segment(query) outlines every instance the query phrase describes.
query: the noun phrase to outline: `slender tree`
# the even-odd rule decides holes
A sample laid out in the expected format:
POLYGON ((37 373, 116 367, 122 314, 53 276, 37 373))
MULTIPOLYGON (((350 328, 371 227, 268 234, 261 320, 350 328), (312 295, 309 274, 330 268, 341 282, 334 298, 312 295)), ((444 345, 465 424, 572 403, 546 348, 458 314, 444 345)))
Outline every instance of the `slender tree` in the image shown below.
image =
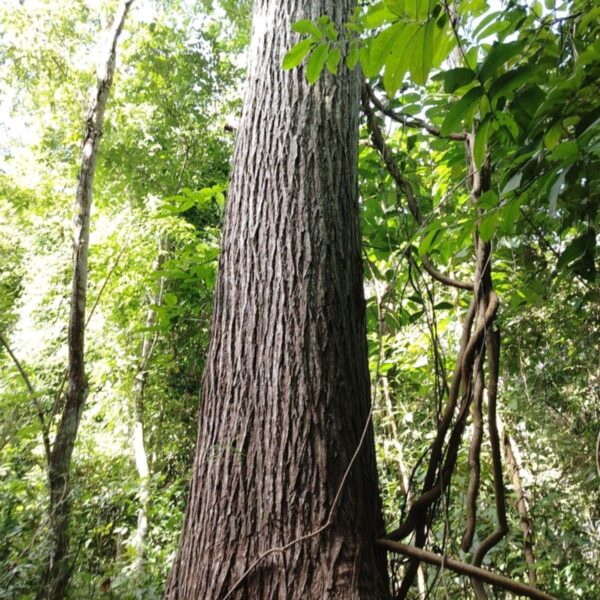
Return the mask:
MULTIPOLYGON (((142 573, 148 525, 149 512, 151 471, 145 437, 145 394, 148 381, 149 365, 155 345, 158 340, 158 332, 152 333, 151 329, 156 323, 157 313, 156 308, 162 304, 164 281, 161 277, 157 288, 148 300, 149 305, 146 313, 145 326, 146 331, 143 337, 140 360, 136 371, 133 395, 133 413, 134 421, 132 441, 137 473, 139 478, 139 503, 137 528, 132 541, 135 554, 133 569, 138 581, 142 573)), ((164 262, 166 249, 163 238, 160 238, 157 245, 157 256, 153 265, 153 272, 157 273, 164 262)))
POLYGON ((70 472, 72 456, 82 412, 88 392, 85 364, 84 340, 85 334, 90 222, 95 171, 100 139, 102 135, 105 110, 115 71, 117 43, 123 28, 125 19, 133 0, 124 0, 119 6, 108 36, 106 52, 98 69, 97 82, 85 120, 85 130, 80 170, 76 198, 76 212, 72 285, 68 334, 68 382, 65 402, 49 459, 50 519, 51 548, 48 564, 39 598, 59 599, 64 597, 70 577, 72 566, 69 560, 69 526, 71 514, 70 493, 70 472))
POLYGON ((166 592, 167 598, 286 598, 382 599, 388 597, 385 559, 373 543, 382 526, 370 416, 370 400, 357 192, 357 151, 359 96, 359 73, 342 68, 338 77, 325 76, 314 87, 307 84, 302 70, 283 72, 281 59, 296 40, 290 26, 297 20, 328 14, 339 27, 349 18, 353 0, 256 0, 247 90, 237 141, 222 246, 209 352, 205 371, 196 456, 182 536, 166 592))

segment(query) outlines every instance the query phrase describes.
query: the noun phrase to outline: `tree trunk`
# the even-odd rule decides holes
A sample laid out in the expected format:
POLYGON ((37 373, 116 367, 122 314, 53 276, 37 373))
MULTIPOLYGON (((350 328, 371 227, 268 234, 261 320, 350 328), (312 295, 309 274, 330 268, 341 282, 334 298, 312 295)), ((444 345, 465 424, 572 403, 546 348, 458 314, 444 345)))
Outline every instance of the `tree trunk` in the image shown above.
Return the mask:
MULTIPOLYGON (((413 503, 414 497, 411 487, 410 473, 405 464, 404 459, 404 450, 401 441, 401 434, 396 422, 396 416, 393 410, 393 404, 390 392, 388 379, 384 375, 381 379, 386 407, 387 417, 390 424, 391 432, 391 439, 395 446, 398 458, 398 468, 402 490, 406 498, 406 509, 409 511, 413 503)), ((427 594, 427 587, 424 566, 419 563, 417 574, 418 598, 426 598, 427 594)))
POLYGON ((209 352, 204 377, 196 457, 181 541, 165 595, 170 599, 378 599, 388 598, 385 557, 374 544, 376 534, 383 531, 371 426, 357 190, 357 157, 359 76, 343 67, 335 78, 325 74, 314 87, 307 84, 303 69, 285 72, 280 68, 283 56, 298 38, 289 28, 295 20, 328 14, 339 27, 350 17, 353 0, 256 0, 247 94, 237 140, 222 246, 209 352), (356 449, 361 447, 343 488, 342 482, 356 449), (341 502, 333 504, 341 487, 341 502), (273 547, 288 547, 266 554, 273 547))
MULTIPOLYGON (((158 288, 149 301, 151 305, 147 310, 145 324, 146 331, 142 343, 141 355, 135 378, 134 391, 134 408, 133 447, 134 455, 139 481, 139 503, 137 528, 132 543, 135 554, 133 569, 135 576, 139 578, 143 567, 146 537, 148 528, 148 514, 150 494, 150 469, 144 434, 144 416, 145 392, 148 379, 148 367, 151 356, 158 337, 157 333, 153 334, 148 330, 156 324, 156 311, 154 306, 160 306, 162 299, 163 280, 161 277, 158 288)), ((153 266, 153 272, 157 272, 161 267, 164 261, 164 245, 161 237, 158 244, 158 254, 153 266)))
POLYGON ((519 451, 516 443, 506 430, 499 416, 497 420, 503 443, 503 452, 505 461, 508 466, 511 479, 516 499, 516 506, 519 514, 520 522, 520 528, 523 534, 524 550, 524 554, 528 569, 528 577, 529 583, 532 587, 536 587, 537 581, 534 551, 533 526, 529 511, 529 505, 521 478, 521 460, 519 451))
POLYGON ((86 308, 90 218, 95 170, 99 144, 102 133, 105 109, 113 78, 115 67, 117 42, 127 13, 133 0, 127 0, 120 5, 109 37, 106 57, 98 70, 97 86, 86 117, 82 159, 76 196, 76 217, 74 241, 74 255, 68 336, 68 385, 65 403, 49 460, 50 514, 49 524, 51 539, 50 555, 42 589, 37 597, 57 599, 64 598, 72 567, 69 562, 70 488, 69 479, 72 453, 88 388, 85 372, 84 349, 85 316, 86 308))

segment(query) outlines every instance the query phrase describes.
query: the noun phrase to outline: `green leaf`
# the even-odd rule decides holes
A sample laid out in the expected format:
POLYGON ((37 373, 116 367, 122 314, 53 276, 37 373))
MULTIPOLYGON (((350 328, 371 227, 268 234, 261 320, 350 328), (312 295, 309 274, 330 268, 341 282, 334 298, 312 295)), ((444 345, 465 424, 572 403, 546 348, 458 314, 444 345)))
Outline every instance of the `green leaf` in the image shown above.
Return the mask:
POLYGON ((447 93, 452 93, 457 89, 466 85, 475 79, 476 74, 472 69, 459 67, 445 71, 435 77, 435 79, 443 79, 444 83, 444 91, 447 93))
POLYGON ((498 204, 499 199, 496 193, 492 190, 488 190, 481 195, 477 202, 478 207, 484 209, 491 209, 495 208, 498 204))
POLYGON ((436 224, 425 236, 419 244, 418 253, 421 256, 427 254, 431 248, 436 237, 440 231, 439 226, 436 224))
POLYGON ((544 143, 548 149, 552 150, 559 142, 564 132, 563 127, 560 121, 556 123, 548 130, 544 136, 544 143))
POLYGON ((579 147, 577 142, 570 140, 558 144, 550 154, 548 158, 551 160, 573 159, 578 156, 579 152, 579 147))
POLYGON ((284 70, 291 70, 299 65, 310 51, 314 45, 314 41, 311 39, 305 39, 294 45, 284 56, 282 65, 284 70))
POLYGON ((482 240, 486 242, 490 241, 494 234, 497 228, 499 219, 499 212, 495 210, 490 213, 481 220, 478 227, 479 234, 482 240))
POLYGON ((525 43, 524 39, 507 43, 497 43, 493 45, 489 53, 485 59, 479 71, 479 77, 481 81, 485 81, 491 77, 503 64, 521 52, 525 43))
POLYGON ((488 14, 481 20, 477 26, 473 31, 473 35, 477 36, 488 24, 495 20, 497 21, 499 17, 504 13, 500 11, 496 11, 488 14))
POLYGON ((385 89, 390 98, 394 95, 400 87, 405 73, 408 71, 410 62, 414 49, 412 46, 413 39, 422 26, 417 23, 404 24, 401 34, 397 40, 392 52, 385 65, 385 71, 383 80, 385 89))
POLYGON ((492 117, 492 115, 488 115, 480 124, 477 129, 473 146, 473 160, 477 169, 481 168, 482 165, 485 158, 489 133, 489 129, 492 117))
POLYGON ((356 44, 351 44, 348 54, 346 57, 346 64, 349 70, 353 70, 356 66, 359 60, 360 56, 360 47, 356 44))
POLYGON ((411 45, 414 44, 414 48, 410 68, 411 77, 417 85, 424 85, 427 81, 432 65, 434 52, 434 42, 436 31, 436 27, 435 20, 429 20, 425 27, 421 28, 412 40, 411 45))
POLYGON ((447 301, 443 301, 438 303, 434 306, 435 311, 436 310, 450 310, 455 308, 455 305, 452 303, 447 301))
POLYGON ((369 9, 364 19, 365 28, 372 29, 380 27, 387 22, 394 22, 398 17, 386 7, 382 1, 369 9))
POLYGON ((514 227, 520 215, 520 208, 526 198, 525 194, 516 197, 504 205, 500 211, 500 223, 503 231, 509 234, 514 233, 514 227))
POLYGON ((177 296, 171 292, 167 292, 164 296, 164 304, 167 306, 175 306, 177 303, 177 296))
POLYGON ((586 30, 589 24, 594 22, 600 19, 600 5, 592 8, 583 15, 577 27, 581 35, 586 30))
POLYGON ((326 63, 329 51, 329 45, 326 43, 321 43, 312 53, 307 62, 306 76, 309 83, 313 84, 317 82, 326 63))
POLYGON ((564 184, 566 176, 570 168, 565 168, 567 169, 562 169, 556 180, 550 189, 548 198, 550 215, 553 217, 556 213, 558 197, 564 184))
POLYGON ((372 39, 369 48, 369 55, 368 70, 364 73, 368 77, 373 77, 377 76, 387 61, 392 51, 394 50, 406 27, 405 22, 399 22, 384 30, 372 39))
POLYGON ((501 33, 508 29, 511 25, 510 21, 498 19, 483 29, 476 39, 480 42, 485 39, 495 34, 501 33))
POLYGON ((575 239, 567 246, 557 262, 557 268, 561 269, 572 263, 584 255, 590 244, 590 232, 589 232, 575 239))
POLYGON ((298 33, 311 35, 317 41, 321 39, 323 34, 320 29, 309 20, 307 19, 303 19, 296 22, 292 25, 292 30, 298 33))
POLYGON ((406 4, 405 0, 384 0, 384 4, 387 9, 391 12, 398 16, 406 16, 405 6, 406 4))
POLYGON ((519 128, 515 120, 512 115, 508 112, 498 112, 498 110, 495 114, 496 119, 499 125, 506 128, 514 139, 517 139, 519 132, 519 128))
POLYGON ((441 128, 441 136, 447 136, 454 132, 459 130, 462 121, 484 93, 484 89, 481 85, 470 90, 450 108, 441 128))
POLYGON ((517 189, 520 185, 523 175, 520 171, 513 175, 510 179, 505 186, 502 191, 503 195, 507 194, 517 189))
POLYGON ((502 75, 492 84, 489 91, 489 95, 492 101, 496 101, 500 98, 506 96, 524 84, 531 81, 532 77, 536 70, 534 67, 524 66, 510 71, 502 75))
POLYGON ((338 66, 340 62, 341 58, 341 52, 338 48, 334 48, 329 54, 327 58, 327 68, 329 72, 333 74, 337 74, 338 66))

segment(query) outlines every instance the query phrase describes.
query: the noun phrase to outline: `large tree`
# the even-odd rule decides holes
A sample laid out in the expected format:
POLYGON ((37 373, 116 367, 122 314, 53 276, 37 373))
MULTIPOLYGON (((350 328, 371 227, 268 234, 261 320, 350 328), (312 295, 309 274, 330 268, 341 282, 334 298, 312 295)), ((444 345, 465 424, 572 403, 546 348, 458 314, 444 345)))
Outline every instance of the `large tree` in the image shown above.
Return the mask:
POLYGON ((357 189, 357 150, 359 101, 359 73, 343 68, 337 77, 326 76, 310 87, 302 71, 284 72, 281 67, 283 54, 297 41, 290 27, 296 20, 328 14, 338 27, 349 19, 353 0, 258 0, 255 4, 247 90, 238 136, 223 237, 209 353, 204 379, 196 457, 181 542, 165 595, 169 598, 343 598, 380 599, 388 596, 385 558, 373 544, 382 527, 371 425, 357 189))

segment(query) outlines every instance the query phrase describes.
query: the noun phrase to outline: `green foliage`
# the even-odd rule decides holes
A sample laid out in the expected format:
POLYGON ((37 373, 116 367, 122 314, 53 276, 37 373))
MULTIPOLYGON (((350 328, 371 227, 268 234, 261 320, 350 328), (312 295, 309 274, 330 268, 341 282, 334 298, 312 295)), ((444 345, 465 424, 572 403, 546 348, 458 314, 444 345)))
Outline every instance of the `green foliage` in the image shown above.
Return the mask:
MULTIPOLYGON (((328 16, 293 24, 294 44, 284 56, 283 69, 301 68, 311 84, 345 69, 360 68, 376 98, 395 119, 377 114, 392 157, 412 189, 424 219, 417 223, 363 126, 359 162, 369 350, 382 497, 388 529, 397 525, 410 494, 420 493, 424 477, 423 456, 431 444, 455 360, 468 298, 433 281, 422 267, 425 254, 440 271, 464 280, 473 280, 473 235, 492 242, 494 287, 501 299, 501 415, 521 454, 521 471, 535 530, 535 548, 539 585, 563 598, 597 598, 600 590, 592 575, 598 562, 600 501, 593 458, 600 404, 597 350, 599 342, 598 239, 600 124, 597 83, 600 79, 599 10, 591 0, 549 3, 504 2, 501 10, 491 10, 485 0, 462 0, 451 6, 432 0, 388 0, 364 3, 339 32, 328 16), (489 167, 490 188, 474 200, 464 138, 469 138, 476 172, 489 167)), ((176 548, 192 461, 201 375, 208 337, 221 227, 233 138, 224 128, 240 110, 240 55, 248 36, 250 2, 224 2, 214 18, 207 0, 198 16, 196 2, 164 0, 147 13, 134 11, 122 44, 115 87, 109 103, 96 180, 89 281, 90 309, 97 302, 86 335, 90 393, 75 454, 72 598, 93 598, 107 585, 113 598, 159 598, 176 548), (140 486, 131 446, 136 381, 144 338, 153 340, 144 393, 145 444, 151 466, 149 527, 142 573, 135 574, 133 541, 140 504, 140 486)), ((0 598, 32 597, 39 582, 47 552, 47 489, 38 404, 53 434, 64 373, 71 256, 70 223, 83 117, 93 76, 95 45, 108 6, 73 0, 14 4, 0 7, 0 73, 3 141, 0 150, 0 331, 21 361, 36 392, 32 395, 4 348, 0 354, 0 598)), ((468 473, 467 448, 462 445, 449 495, 442 500, 427 542, 467 561, 459 546, 468 473)), ((509 535, 490 556, 488 566, 524 581, 526 572, 513 489, 508 486, 509 535)), ((478 540, 495 525, 488 443, 483 444, 478 540)), ((433 597, 471 597, 468 581, 427 567, 424 577, 433 597)))
MULTIPOLYGON (((242 73, 236 65, 248 22, 239 10, 234 22, 204 14, 200 23, 190 2, 164 2, 162 6, 134 9, 121 45, 114 89, 109 100, 96 177, 91 240, 88 312, 86 355, 90 392, 75 453, 73 472, 73 576, 69 592, 72 598, 92 598, 108 587, 113 598, 159 598, 176 548, 194 447, 200 378, 208 335, 220 231, 233 138, 224 128, 240 108, 238 89, 242 73), (144 394, 145 443, 151 468, 149 525, 142 574, 133 573, 133 539, 137 527, 140 487, 131 445, 134 393, 144 335, 154 339, 144 394), (152 308, 157 316, 148 328, 147 313, 152 308)), ((0 185, 0 332, 8 340, 35 388, 35 397, 54 436, 66 359, 66 331, 71 261, 70 224, 82 126, 89 88, 93 83, 95 47, 104 12, 76 0, 66 3, 32 3, 0 9, 3 27, 0 43, 1 106, 8 108, 1 125, 8 132, 2 145, 0 185), (30 43, 36 31, 41 43, 30 43)), ((0 411, 3 415, 0 436, 0 598, 32 597, 38 588, 47 557, 48 522, 45 462, 36 405, 4 347, 0 352, 0 411)))

